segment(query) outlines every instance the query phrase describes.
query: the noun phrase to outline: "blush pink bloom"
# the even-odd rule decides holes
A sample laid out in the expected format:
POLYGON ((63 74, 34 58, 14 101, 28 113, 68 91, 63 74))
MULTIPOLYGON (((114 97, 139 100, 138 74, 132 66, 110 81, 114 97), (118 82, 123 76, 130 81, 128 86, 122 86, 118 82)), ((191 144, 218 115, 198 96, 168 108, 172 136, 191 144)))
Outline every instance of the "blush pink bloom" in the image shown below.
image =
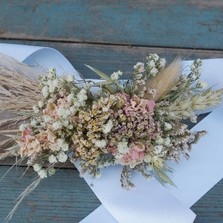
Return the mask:
POLYGON ((130 147, 129 155, 131 156, 132 160, 142 160, 144 156, 144 153, 145 147, 142 143, 136 142, 137 143, 132 143, 130 147))
POLYGON ((155 106, 155 102, 153 100, 141 99, 138 96, 134 95, 131 99, 126 97, 124 97, 122 96, 123 99, 126 99, 125 104, 123 110, 126 115, 129 116, 131 111, 140 112, 144 113, 144 114, 149 112, 149 113, 153 112, 155 106))
POLYGON ((58 119, 57 110, 57 105, 54 103, 48 103, 46 108, 43 110, 43 114, 47 115, 51 117, 52 117, 52 118, 57 120, 58 119))

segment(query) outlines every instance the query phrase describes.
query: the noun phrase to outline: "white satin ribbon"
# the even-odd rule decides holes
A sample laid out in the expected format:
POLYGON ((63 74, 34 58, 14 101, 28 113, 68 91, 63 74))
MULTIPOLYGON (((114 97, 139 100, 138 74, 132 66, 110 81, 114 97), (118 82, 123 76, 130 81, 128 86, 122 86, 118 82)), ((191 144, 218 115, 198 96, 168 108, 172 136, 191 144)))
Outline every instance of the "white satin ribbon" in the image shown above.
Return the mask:
MULTIPOLYGON (((198 124, 194 129, 198 130, 207 129, 209 134, 202 139, 199 143, 193 146, 190 161, 182 160, 179 165, 171 164, 175 170, 172 178, 178 188, 174 188, 169 186, 163 187, 155 180, 148 181, 138 175, 133 176, 133 180, 136 185, 136 189, 132 191, 124 191, 120 186, 120 167, 113 167, 103 170, 103 178, 91 180, 93 179, 87 174, 83 177, 89 185, 93 182, 94 186, 92 189, 103 204, 83 220, 80 223, 98 223, 102 222, 111 223, 146 223, 150 222, 155 223, 192 223, 196 215, 188 208, 201 197, 222 178, 223 168, 222 162, 223 154, 221 148, 223 142, 221 138, 219 129, 222 129, 223 123, 222 112, 221 108, 214 112, 198 124)), ((36 69, 46 70, 52 67, 56 68, 59 74, 73 74, 77 79, 81 79, 78 73, 66 59, 64 56, 54 49, 45 47, 39 47, 9 44, 0 44, 0 52, 13 57, 20 61, 29 65, 36 69)), ((210 86, 223 87, 223 59, 203 60, 203 69, 202 78, 208 82, 210 86)), ((184 64, 191 64, 190 60, 184 64)))

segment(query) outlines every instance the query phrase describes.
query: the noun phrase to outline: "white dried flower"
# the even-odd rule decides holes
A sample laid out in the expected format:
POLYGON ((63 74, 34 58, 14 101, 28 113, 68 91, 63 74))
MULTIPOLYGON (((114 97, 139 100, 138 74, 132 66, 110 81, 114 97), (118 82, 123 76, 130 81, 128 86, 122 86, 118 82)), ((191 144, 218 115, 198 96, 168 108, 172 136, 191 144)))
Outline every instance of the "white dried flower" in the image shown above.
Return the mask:
POLYGON ((74 81, 74 77, 71 75, 67 75, 65 78, 67 82, 73 82, 74 81))
POLYGON ((55 174, 56 170, 54 168, 50 168, 48 171, 49 176, 51 176, 55 174))
POLYGON ((57 108, 57 115, 60 117, 66 118, 70 115, 70 111, 67 109, 63 108, 59 108, 58 110, 57 108))
POLYGON ((30 125, 33 127, 35 127, 37 124, 38 123, 37 120, 33 119, 32 121, 31 119, 30 125))
POLYGON ((151 69, 150 72, 151 75, 154 76, 158 73, 158 69, 154 67, 154 68, 151 69))
POLYGON ((190 121, 193 123, 197 123, 197 116, 192 116, 191 118, 190 116, 190 121))
POLYGON ((47 98, 49 94, 49 90, 47 86, 44 86, 42 89, 42 94, 44 98, 47 98))
POLYGON ((58 161, 62 163, 65 163, 67 161, 68 157, 63 151, 60 151, 57 156, 58 161))
POLYGON ((152 158, 150 154, 146 154, 143 159, 144 159, 145 162, 150 163, 152 160, 152 158))
POLYGON ((25 124, 21 124, 19 127, 19 131, 23 132, 26 128, 26 125, 25 124))
POLYGON ((44 104, 44 102, 43 101, 39 101, 38 104, 39 108, 43 108, 44 104))
POLYGON ((82 88, 79 93, 78 93, 76 97, 77 97, 78 102, 82 105, 84 104, 87 99, 87 93, 86 89, 82 88))
POLYGON ((160 68, 164 68, 166 64, 166 59, 164 58, 160 58, 159 63, 160 68))
POLYGON ((128 152, 129 150, 128 142, 126 141, 121 141, 123 142, 119 142, 117 145, 117 148, 119 152, 123 154, 128 152))
POLYGON ((33 168, 35 172, 37 172, 41 170, 42 166, 39 164, 37 163, 33 165, 33 168))
POLYGON ((37 107, 39 106, 34 105, 33 108, 34 113, 36 113, 36 114, 40 112, 39 108, 37 107))
POLYGON ((105 124, 103 125, 102 129, 104 134, 106 134, 110 132, 113 126, 112 120, 110 120, 105 124))
POLYGON ((156 63, 159 59, 159 56, 156 54, 150 54, 149 57, 150 61, 151 59, 154 60, 156 63))
POLYGON ((155 66, 155 62, 152 60, 151 60, 147 62, 147 64, 150 68, 154 68, 155 66))
POLYGON ((135 65, 134 64, 134 69, 138 71, 139 73, 143 73, 145 71, 144 64, 145 63, 139 62, 135 65))
POLYGON ((169 137, 167 137, 166 139, 165 137, 163 144, 166 146, 170 146, 171 145, 171 141, 169 137))
POLYGON ((47 171, 43 169, 42 168, 39 172, 38 170, 38 175, 39 175, 41 179, 46 178, 47 178, 47 171))
POLYGON ((154 147, 154 153, 156 154, 160 154, 162 152, 163 148, 163 146, 162 145, 158 145, 154 147))
POLYGON ((51 163, 52 164, 57 162, 57 160, 56 156, 52 155, 51 154, 48 158, 49 163, 51 163))
POLYGON ((74 106, 70 107, 70 110, 71 114, 75 114, 76 113, 78 109, 74 106))
POLYGON ((64 139, 57 139, 57 144, 61 150, 62 149, 64 151, 68 151, 69 147, 69 146, 65 141, 64 139))
POLYGON ((52 124, 52 128, 55 130, 57 130, 61 128, 62 128, 62 126, 61 122, 57 121, 52 124))
POLYGON ((58 86, 59 82, 58 79, 53 79, 55 80, 48 80, 48 83, 47 81, 49 88, 49 92, 52 93, 55 91, 58 86))
POLYGON ((160 145, 162 145, 164 143, 164 139, 160 137, 157 139, 156 138, 156 143, 160 145))
POLYGON ((74 98, 74 94, 72 93, 67 96, 67 100, 68 102, 72 102, 72 101, 74 98))
POLYGON ((45 115, 43 116, 44 122, 48 123, 48 122, 52 121, 52 117, 48 116, 49 115, 45 115))
POLYGON ((167 131, 171 129, 172 129, 172 125, 170 123, 166 122, 164 124, 164 129, 167 131))
POLYGON ((113 72, 111 75, 111 79, 114 80, 118 80, 119 78, 122 74, 122 72, 120 71, 116 71, 118 72, 113 72))
POLYGON ((105 147, 106 145, 106 141, 104 140, 96 140, 94 143, 96 147, 101 148, 101 149, 105 147))

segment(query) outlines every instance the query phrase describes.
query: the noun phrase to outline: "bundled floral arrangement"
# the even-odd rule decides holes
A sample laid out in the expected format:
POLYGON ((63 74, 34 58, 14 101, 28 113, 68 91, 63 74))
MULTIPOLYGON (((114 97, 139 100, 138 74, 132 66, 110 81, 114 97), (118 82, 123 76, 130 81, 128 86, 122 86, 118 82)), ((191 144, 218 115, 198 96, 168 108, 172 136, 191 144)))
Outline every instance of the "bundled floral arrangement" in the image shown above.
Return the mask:
MULTIPOLYGON (((166 60, 155 54, 150 54, 145 63, 139 62, 135 65, 131 77, 127 80, 120 80, 122 71, 115 72, 109 76, 89 66, 88 67, 99 75, 103 79, 97 82, 82 80, 75 80, 73 76, 61 77, 57 76, 56 70, 51 69, 48 74, 40 77, 38 81, 24 76, 9 75, 0 77, 1 92, 0 97, 0 110, 16 111, 23 123, 19 128, 19 134, 8 139, 1 144, 7 147, 6 154, 1 154, 1 159, 11 155, 27 159, 28 166, 32 166, 39 176, 38 181, 54 174, 56 164, 66 162, 68 158, 80 162, 81 173, 87 172, 98 177, 102 168, 112 165, 120 165, 124 167, 121 176, 121 183, 124 188, 128 189, 134 186, 130 180, 131 172, 136 171, 147 177, 155 176, 162 184, 166 182, 173 185, 173 183, 166 173, 171 170, 167 165, 167 160, 179 161, 183 155, 188 159, 192 144, 196 143, 199 138, 204 135, 206 131, 192 132, 181 120, 188 119, 196 123, 197 111, 203 110, 220 103, 223 93, 223 89, 217 90, 207 88, 206 83, 200 80, 200 74, 201 60, 195 60, 191 65, 189 75, 182 75, 182 63, 180 59, 175 60, 166 68, 166 60), (21 84, 14 85, 15 82, 21 84)), ((9 123, 15 122, 19 118, 15 117, 9 123)), ((30 187, 36 187, 36 182, 30 187)))

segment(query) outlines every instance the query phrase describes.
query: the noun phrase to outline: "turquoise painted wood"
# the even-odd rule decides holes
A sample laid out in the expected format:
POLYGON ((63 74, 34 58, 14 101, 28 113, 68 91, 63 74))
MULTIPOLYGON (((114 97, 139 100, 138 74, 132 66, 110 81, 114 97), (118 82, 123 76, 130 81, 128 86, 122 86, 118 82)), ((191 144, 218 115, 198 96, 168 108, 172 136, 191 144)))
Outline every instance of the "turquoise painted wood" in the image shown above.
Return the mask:
MULTIPOLYGON (((60 169, 55 175, 42 182, 24 201, 18 209, 11 222, 14 223, 77 223, 99 206, 100 204, 96 196, 92 193, 90 189, 83 179, 79 177, 78 171, 73 169, 68 170, 60 169)), ((16 198, 33 180, 37 176, 30 168, 23 178, 18 178, 22 175, 26 168, 22 167, 18 167, 9 173, 0 184, 0 222, 2 223, 9 212, 13 207, 14 203, 13 202, 16 198)), ((9 166, 0 166, 0 177, 8 170, 9 166)))
POLYGON ((197 50, 181 49, 169 48, 143 47, 117 46, 94 44, 68 43, 54 42, 46 41, 48 42, 34 41, 26 41, 22 40, 18 41, 6 40, 0 40, 0 42, 10 43, 25 44, 45 46, 52 47, 62 52, 78 71, 86 78, 98 78, 98 76, 87 68, 84 64, 87 64, 97 68, 105 73, 110 74, 115 71, 119 70, 123 70, 123 79, 129 76, 133 69, 134 64, 140 61, 144 61, 146 56, 147 56, 151 53, 157 53, 161 56, 165 57, 170 62, 179 55, 184 59, 193 59, 200 58, 204 59, 211 58, 223 58, 223 51, 209 50, 197 50))
MULTIPOLYGON (((83 179, 79 177, 78 171, 73 169, 67 170, 60 169, 53 177, 50 177, 45 180, 26 198, 17 211, 11 221, 13 223, 77 223, 100 205, 100 203, 83 179)), ((23 178, 19 180, 20 175, 25 171, 25 167, 19 167, 11 171, 0 184, 0 222, 3 222, 8 213, 13 206, 13 201, 23 190, 26 186, 30 184, 35 177, 35 173, 31 170, 28 171, 23 178)), ((198 215, 194 223, 223 223, 223 211, 223 179, 210 191, 195 204, 191 209, 198 215)), ((2 176, 9 167, 5 166, 0 166, 0 176, 2 176)))
POLYGON ((26 0, 22 1, 12 0, 0 0, 0 38, 48 40, 103 43, 133 45, 168 47, 219 49, 223 50, 223 44, 222 40, 223 34, 223 1, 219 0, 203 0, 201 1, 187 0, 140 0, 136 1, 132 0, 109 0, 105 1, 101 0, 60 0, 56 1, 34 0, 26 0))

